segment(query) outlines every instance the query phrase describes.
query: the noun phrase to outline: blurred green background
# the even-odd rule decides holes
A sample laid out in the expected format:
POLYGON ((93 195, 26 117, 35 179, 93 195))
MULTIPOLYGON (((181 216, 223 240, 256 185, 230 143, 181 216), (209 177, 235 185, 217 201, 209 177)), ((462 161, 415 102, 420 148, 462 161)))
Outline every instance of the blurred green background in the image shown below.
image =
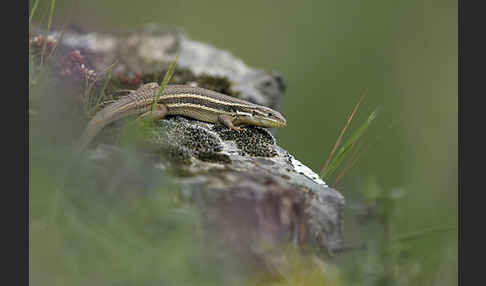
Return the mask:
MULTIPOLYGON (((373 177, 383 189, 403 188, 407 195, 400 201, 394 226, 394 233, 406 233, 425 228, 457 226, 458 150, 458 81, 457 0, 433 0, 389 1, 383 0, 353 1, 267 1, 253 0, 237 1, 219 0, 207 1, 147 0, 141 1, 109 0, 99 1, 89 0, 79 1, 57 0, 55 8, 53 26, 62 26, 72 8, 71 22, 87 30, 104 31, 124 31, 136 29, 147 23, 152 22, 180 27, 193 39, 208 43, 231 52, 252 67, 277 71, 285 77, 288 84, 282 109, 289 126, 278 131, 278 143, 297 158, 317 172, 322 168, 339 134, 358 99, 363 88, 368 88, 367 96, 350 128, 354 131, 377 106, 382 107, 379 116, 363 138, 365 148, 358 162, 336 187, 352 203, 369 178, 373 177)), ((442 285, 455 285, 457 280, 457 232, 440 235, 439 240, 445 239, 452 252, 447 258, 442 285)), ((360 233, 351 221, 345 224, 345 235, 348 242, 361 241, 360 233)), ((38 20, 48 13, 49 1, 41 1, 36 16, 38 20)))

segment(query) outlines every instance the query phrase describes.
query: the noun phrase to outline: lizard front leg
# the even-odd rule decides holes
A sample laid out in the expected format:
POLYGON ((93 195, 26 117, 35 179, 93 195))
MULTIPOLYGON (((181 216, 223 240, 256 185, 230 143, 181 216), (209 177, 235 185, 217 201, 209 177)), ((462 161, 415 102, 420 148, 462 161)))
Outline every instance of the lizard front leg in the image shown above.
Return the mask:
POLYGON ((231 130, 235 130, 235 131, 239 132, 243 131, 243 129, 239 127, 235 127, 233 124, 232 120, 233 120, 232 116, 226 115, 219 115, 218 117, 218 121, 225 126, 231 130))

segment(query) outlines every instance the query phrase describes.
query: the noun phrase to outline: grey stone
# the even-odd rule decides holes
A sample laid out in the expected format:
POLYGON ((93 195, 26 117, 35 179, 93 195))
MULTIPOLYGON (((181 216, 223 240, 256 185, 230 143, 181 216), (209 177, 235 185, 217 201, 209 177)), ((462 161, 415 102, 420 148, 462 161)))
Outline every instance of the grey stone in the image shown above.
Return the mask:
MULTIPOLYGON (((229 247, 242 253, 250 252, 262 255, 259 240, 264 240, 273 244, 289 242, 300 245, 307 244, 317 245, 331 256, 342 246, 342 214, 345 201, 341 194, 327 185, 311 170, 278 145, 273 131, 257 127, 246 127, 243 132, 238 133, 221 126, 176 116, 159 120, 148 141, 153 148, 149 151, 140 152, 139 157, 143 159, 146 176, 169 176, 167 170, 172 170, 170 179, 180 187, 183 196, 201 208, 203 216, 203 224, 208 232, 216 235, 229 247)), ((210 45, 192 40, 176 29, 167 29, 152 25, 140 31, 121 35, 103 33, 66 31, 59 46, 61 56, 77 49, 85 57, 83 65, 97 74, 102 73, 109 66, 116 62, 115 75, 138 74, 142 79, 144 75, 159 72, 179 54, 178 67, 188 69, 196 76, 207 75, 226 78, 231 84, 231 88, 240 98, 276 109, 280 109, 286 85, 285 80, 279 74, 250 67, 229 52, 218 49, 210 45)), ((100 144, 88 151, 88 160, 99 167, 114 161, 120 156, 124 156, 124 150, 107 144, 100 144)), ((133 184, 141 183, 145 186, 155 180, 138 175, 133 184)), ((54 31, 51 36, 55 39, 60 34, 54 31)), ((109 188, 116 192, 116 187, 109 188)))

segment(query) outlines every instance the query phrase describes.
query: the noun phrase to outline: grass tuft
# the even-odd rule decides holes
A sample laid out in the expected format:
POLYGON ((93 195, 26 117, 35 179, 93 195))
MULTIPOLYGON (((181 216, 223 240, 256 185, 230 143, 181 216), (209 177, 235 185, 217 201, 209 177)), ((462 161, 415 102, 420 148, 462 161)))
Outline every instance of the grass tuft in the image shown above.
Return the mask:
POLYGON ((322 174, 321 177, 324 180, 328 180, 330 177, 336 170, 347 156, 353 149, 358 141, 371 124, 376 118, 380 108, 376 108, 370 115, 367 120, 363 123, 359 129, 355 131, 352 135, 346 142, 339 150, 337 154, 332 160, 322 174))
POLYGON ((55 4, 55 0, 52 0, 51 3, 50 9, 48 22, 45 40, 43 45, 41 55, 40 66, 42 66, 45 52, 47 44, 47 41, 51 26, 53 15, 55 4))
POLYGON ((329 156, 329 157, 321 171, 321 176, 327 169, 330 162, 333 157, 335 152, 339 146, 342 141, 343 136, 350 124, 359 107, 364 99, 367 91, 367 89, 364 89, 361 96, 359 100, 348 119, 346 124, 336 142, 329 156))
POLYGON ((73 12, 74 8, 75 10, 74 0, 72 0, 73 4, 72 4, 65 21, 61 29, 60 35, 59 38, 53 47, 47 58, 48 61, 50 57, 52 57, 57 48, 62 41, 66 30, 66 26, 70 23, 73 12))
POLYGON ((94 86, 102 79, 101 76, 97 78, 95 82, 91 82, 87 79, 85 79, 85 87, 83 92, 81 96, 81 100, 83 101, 83 105, 84 111, 87 117, 87 118, 91 118, 98 111, 99 107, 107 103, 106 99, 106 95, 105 91, 108 85, 111 80, 112 75, 112 71, 114 67, 118 62, 116 61, 109 66, 103 71, 102 70, 101 75, 104 75, 104 82, 102 87, 100 88, 99 93, 96 93, 97 88, 94 86))

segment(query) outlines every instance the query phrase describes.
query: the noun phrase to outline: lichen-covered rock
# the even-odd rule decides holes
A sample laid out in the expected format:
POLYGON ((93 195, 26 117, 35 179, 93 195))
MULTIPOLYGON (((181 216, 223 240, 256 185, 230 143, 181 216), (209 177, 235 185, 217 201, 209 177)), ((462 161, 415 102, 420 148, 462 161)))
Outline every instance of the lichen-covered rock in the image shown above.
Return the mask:
MULTIPOLYGON (((342 216, 344 197, 326 184, 311 170, 277 145, 274 131, 256 127, 245 127, 241 133, 220 126, 174 115, 158 121, 146 140, 152 145, 150 152, 139 153, 144 170, 143 175, 135 178, 128 176, 120 180, 131 178, 131 184, 148 184, 154 177, 165 175, 181 187, 182 196, 200 207, 203 215, 203 224, 208 233, 216 234, 226 246, 238 252, 256 255, 265 255, 260 242, 264 241, 272 245, 289 242, 299 245, 316 245, 331 255, 342 246, 342 216)), ((228 52, 190 39, 176 30, 151 26, 144 30, 126 35, 119 35, 66 31, 58 48, 57 57, 66 59, 58 68, 59 76, 75 80, 81 75, 85 79, 101 74, 114 62, 111 88, 135 88, 145 82, 158 80, 169 64, 179 52, 178 66, 172 83, 192 84, 212 89, 279 110, 285 87, 284 79, 276 73, 251 68, 228 52)), ((125 154, 124 149, 114 146, 114 141, 104 139, 112 137, 118 123, 106 127, 88 153, 88 159, 100 170, 100 174, 125 154)), ((60 33, 53 32, 50 39, 55 42, 60 33)), ((107 88, 106 92, 116 99, 116 92, 107 88)), ((116 192, 116 188, 111 186, 110 191, 116 192)))
MULTIPOLYGON (((174 181, 182 187, 185 198, 196 203, 205 210, 207 223, 214 232, 220 233, 219 237, 224 237, 236 244, 231 247, 257 247, 259 238, 277 244, 286 240, 300 244, 309 243, 320 246, 330 254, 341 247, 342 223, 341 214, 344 203, 343 197, 333 189, 328 187, 318 176, 286 151, 276 145, 276 140, 268 130, 260 127, 248 127, 239 133, 218 125, 196 121, 178 116, 158 121, 150 141, 152 145, 151 151, 163 155, 160 161, 152 162, 153 166, 162 172, 168 169, 177 169, 183 176, 175 176, 174 181)), ((104 154, 105 160, 116 157, 113 147, 99 145, 92 154, 104 154)), ((249 250, 241 249, 242 254, 249 250)))

